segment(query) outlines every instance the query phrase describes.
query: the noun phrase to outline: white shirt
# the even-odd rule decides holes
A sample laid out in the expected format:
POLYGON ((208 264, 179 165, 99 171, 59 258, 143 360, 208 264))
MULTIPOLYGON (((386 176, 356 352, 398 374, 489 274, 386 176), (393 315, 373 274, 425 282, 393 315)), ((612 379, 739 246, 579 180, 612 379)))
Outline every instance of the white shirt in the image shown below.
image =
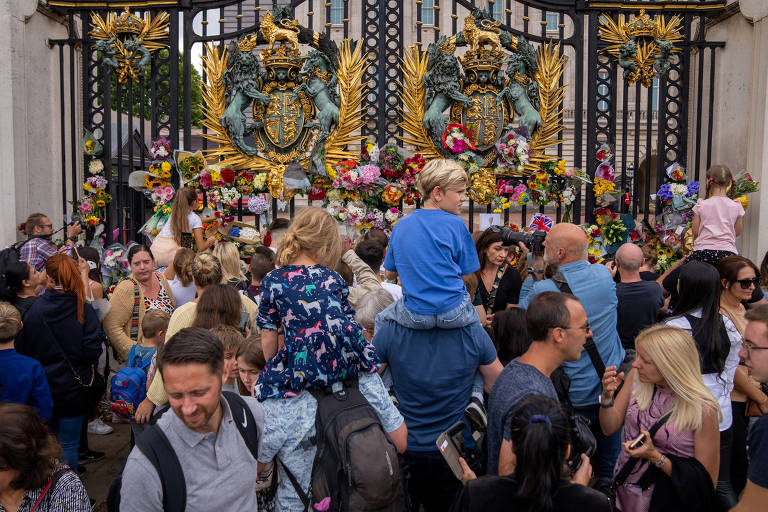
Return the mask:
POLYGON ((182 283, 176 274, 169 283, 174 298, 176 302, 176 308, 195 299, 196 293, 196 288, 192 280, 186 287, 182 283))
MULTIPOLYGON (((187 219, 189 227, 189 231, 184 231, 187 232, 192 233, 195 228, 202 228, 202 222, 199 216, 193 212, 189 212, 187 219)), ((171 219, 169 219, 164 225, 158 236, 162 236, 170 238, 174 237, 173 236, 171 226, 171 219)))
POLYGON ((382 281, 381 286, 390 293, 395 301, 396 301, 402 298, 402 287, 399 285, 382 281))
MULTIPOLYGON (((718 429, 723 432, 732 426, 732 413, 730 396, 734 386, 734 377, 739 361, 738 353, 742 346, 742 337, 733 322, 725 315, 721 315, 729 338, 731 347, 725 362, 725 367, 723 372, 719 374, 713 373, 702 374, 703 382, 718 402, 720 406, 721 416, 718 429)), ((664 323, 671 326, 683 329, 690 335, 692 330, 689 321, 683 316, 668 318, 664 323)), ((692 317, 701 318, 701 310, 691 312, 692 317)))

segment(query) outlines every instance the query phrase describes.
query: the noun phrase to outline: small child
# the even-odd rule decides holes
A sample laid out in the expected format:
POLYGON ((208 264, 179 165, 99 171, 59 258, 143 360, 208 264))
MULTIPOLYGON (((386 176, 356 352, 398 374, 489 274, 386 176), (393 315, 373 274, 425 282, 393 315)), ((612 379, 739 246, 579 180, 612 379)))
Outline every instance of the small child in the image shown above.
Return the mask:
POLYGON ((342 243, 336 222, 326 211, 316 207, 307 207, 298 214, 282 238, 276 254, 277 268, 265 276, 260 285, 261 299, 257 324, 262 329, 261 340, 267 364, 256 385, 255 396, 261 401, 270 398, 283 398, 298 395, 304 389, 310 387, 323 389, 361 372, 374 373, 380 364, 372 345, 364 339, 362 327, 354 320, 354 312, 348 302, 349 287, 333 269, 341 257, 342 243), (278 327, 284 326, 284 342, 281 347, 278 340, 278 327))
POLYGON ((0 382, 2 386, 0 390, 0 402, 10 402, 33 406, 44 421, 48 421, 52 414, 53 403, 46 375, 39 361, 29 357, 18 354, 14 348, 15 337, 22 328, 22 323, 20 313, 14 306, 7 302, 0 302, 0 382))
POLYGON ((403 325, 420 329, 441 328, 460 328, 479 320, 462 278, 480 269, 479 260, 472 237, 460 216, 462 204, 466 199, 467 178, 464 169, 457 163, 444 159, 435 159, 427 163, 417 178, 417 185, 424 199, 424 207, 416 210, 400 220, 394 227, 383 265, 387 280, 399 277, 402 283, 403 301, 399 300, 384 312, 385 318, 397 321, 403 325))
POLYGON ((730 169, 724 165, 714 165, 707 172, 707 199, 699 199, 697 203, 692 210, 694 214, 692 229, 695 237, 693 251, 688 259, 701 261, 715 265, 724 258, 738 253, 734 240, 741 234, 744 209, 741 203, 728 197, 727 193, 734 180, 730 169))
POLYGON ((247 296, 258 305, 260 300, 260 284, 265 275, 275 269, 275 261, 274 263, 275 254, 270 248, 263 246, 259 246, 254 249, 249 266, 251 277, 251 281, 247 291, 247 296))
POLYGON ((223 381, 222 391, 228 391, 239 394, 236 379, 238 372, 237 363, 235 359, 238 351, 245 341, 245 339, 241 333, 237 328, 227 325, 220 325, 210 330, 216 334, 222 343, 224 350, 224 358, 223 381))
POLYGON ((243 344, 238 349, 236 355, 236 361, 238 377, 237 383, 239 392, 243 396, 253 396, 256 382, 260 373, 266 365, 266 361, 264 357, 260 334, 255 332, 250 334, 243 344))
POLYGON ((142 368, 147 374, 147 390, 154 375, 154 364, 158 347, 163 343, 170 318, 168 314, 161 310, 154 309, 147 312, 143 318, 141 326, 143 338, 139 343, 132 346, 129 352, 127 361, 129 366, 142 368), (150 370, 152 374, 150 377, 150 370))

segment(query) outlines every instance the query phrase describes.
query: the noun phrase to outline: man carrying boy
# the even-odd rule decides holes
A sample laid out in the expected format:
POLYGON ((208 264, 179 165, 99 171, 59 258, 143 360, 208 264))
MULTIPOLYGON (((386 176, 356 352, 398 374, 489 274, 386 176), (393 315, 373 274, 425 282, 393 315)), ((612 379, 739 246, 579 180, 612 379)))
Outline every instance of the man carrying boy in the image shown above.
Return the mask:
POLYGON ((32 358, 18 354, 14 348, 14 339, 22 327, 21 317, 17 309, 8 302, 0 302, 0 402, 11 402, 33 406, 45 422, 51 418, 53 403, 49 387, 45 373, 40 362, 32 358))

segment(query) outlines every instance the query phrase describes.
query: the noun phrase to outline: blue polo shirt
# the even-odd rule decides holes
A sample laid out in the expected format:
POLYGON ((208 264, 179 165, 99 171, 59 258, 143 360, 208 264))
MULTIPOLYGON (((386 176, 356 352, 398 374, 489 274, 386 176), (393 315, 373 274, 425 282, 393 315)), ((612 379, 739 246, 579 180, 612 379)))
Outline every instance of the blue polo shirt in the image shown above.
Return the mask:
MULTIPOLYGON (((585 259, 561 265, 558 269, 566 279, 574 295, 578 298, 586 313, 596 346, 606 367, 613 365, 619 366, 623 360, 625 355, 617 330, 617 300, 615 284, 609 270, 602 265, 591 265, 585 259)), ((571 380, 569 393, 573 406, 580 407, 597 404, 601 388, 601 382, 588 355, 583 351, 581 358, 574 362, 563 362, 563 367, 571 380)), ((545 291, 560 291, 551 279, 535 282, 530 276, 523 284, 520 296, 519 307, 526 309, 536 295, 545 291)))
POLYGON ((406 308, 416 314, 431 315, 445 313, 459 306, 464 298, 465 286, 461 276, 477 271, 480 267, 477 253, 470 233, 460 217, 438 209, 417 209, 397 222, 393 230, 383 265, 385 269, 399 274, 406 308))
POLYGON ((0 402, 9 402, 33 406, 38 412, 44 422, 51 418, 53 404, 47 378, 40 362, 32 358, 18 354, 14 348, 10 349, 0 350, 0 380, 2 384, 2 392, 0 396, 0 402))

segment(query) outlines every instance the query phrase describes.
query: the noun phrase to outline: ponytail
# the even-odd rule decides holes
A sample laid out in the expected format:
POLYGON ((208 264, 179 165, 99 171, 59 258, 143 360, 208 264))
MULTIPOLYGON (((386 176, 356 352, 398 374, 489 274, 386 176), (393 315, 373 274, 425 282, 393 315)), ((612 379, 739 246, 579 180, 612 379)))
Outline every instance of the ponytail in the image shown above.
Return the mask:
POLYGON ((532 510, 552 511, 554 506, 552 498, 561 482, 568 448, 570 441, 570 422, 558 402, 542 395, 529 395, 520 401, 510 412, 508 416, 511 430, 511 439, 516 459, 515 478, 520 485, 517 495, 529 501, 532 510))
POLYGON ((84 285, 81 278, 78 266, 73 258, 62 254, 56 254, 46 261, 45 268, 48 276, 52 278, 56 284, 62 287, 62 293, 74 296, 76 300, 77 308, 77 316, 78 322, 83 323, 83 314, 85 299, 85 294, 84 285))
POLYGON ((197 193, 196 189, 189 187, 183 187, 177 191, 172 203, 172 211, 170 221, 172 236, 179 245, 181 242, 181 237, 182 233, 191 231, 188 220, 189 213, 194 211, 197 203, 197 193))

